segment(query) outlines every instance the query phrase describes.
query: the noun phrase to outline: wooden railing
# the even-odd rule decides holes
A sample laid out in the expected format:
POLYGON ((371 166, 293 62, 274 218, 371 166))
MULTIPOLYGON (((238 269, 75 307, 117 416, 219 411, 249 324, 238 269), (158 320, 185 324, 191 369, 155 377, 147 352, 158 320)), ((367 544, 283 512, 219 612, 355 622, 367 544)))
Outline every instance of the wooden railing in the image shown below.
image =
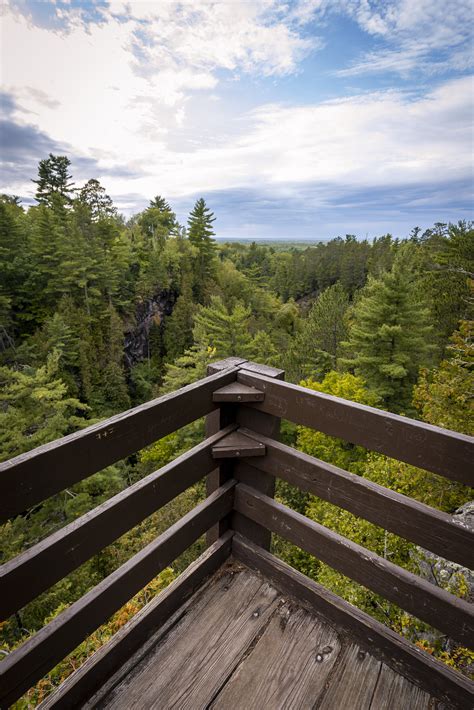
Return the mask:
POLYGON ((243 539, 268 551, 272 532, 277 534, 466 646, 474 639, 473 606, 273 500, 275 478, 279 478, 447 558, 473 569, 474 565, 474 533, 446 514, 277 442, 280 417, 310 427, 465 484, 474 485, 474 439, 470 437, 283 382, 282 371, 231 358, 210 366, 210 375, 203 380, 0 465, 0 522, 20 514, 52 495, 207 414, 207 439, 163 468, 156 471, 0 567, 0 619, 8 617, 206 475, 209 497, 0 662, 0 697, 7 706, 27 690, 203 534, 207 532, 209 543, 223 541, 215 558, 221 560, 224 547, 229 552, 233 530, 239 534, 236 549, 242 551, 243 539))

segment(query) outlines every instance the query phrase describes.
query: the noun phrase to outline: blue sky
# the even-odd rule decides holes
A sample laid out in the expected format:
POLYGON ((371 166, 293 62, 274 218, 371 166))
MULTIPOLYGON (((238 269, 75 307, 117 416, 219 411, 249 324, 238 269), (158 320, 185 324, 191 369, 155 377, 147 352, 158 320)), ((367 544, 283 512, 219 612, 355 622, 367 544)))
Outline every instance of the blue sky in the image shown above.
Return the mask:
POLYGON ((203 195, 217 218, 215 225, 219 237, 322 239, 350 233, 369 238, 388 232, 401 237, 414 227, 472 218, 473 152, 472 3, 462 0, 328 0, 213 2, 207 0, 126 2, 119 0, 98 2, 10 0, 2 5, 1 48, 2 169, 0 191, 20 195, 26 204, 32 204, 37 163, 50 152, 69 155, 78 187, 91 177, 99 178, 122 212, 129 215, 143 208, 158 193, 168 198, 183 223, 196 197, 203 195))

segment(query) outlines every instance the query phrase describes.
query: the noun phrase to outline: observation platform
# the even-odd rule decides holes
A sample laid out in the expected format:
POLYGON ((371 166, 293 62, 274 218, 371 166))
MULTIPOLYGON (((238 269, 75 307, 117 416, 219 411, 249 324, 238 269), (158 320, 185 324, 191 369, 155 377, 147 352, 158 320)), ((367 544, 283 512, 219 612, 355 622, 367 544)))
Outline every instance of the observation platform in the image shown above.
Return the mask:
POLYGON ((275 478, 281 479, 464 566, 474 568, 474 533, 453 517, 277 442, 281 417, 469 485, 473 485, 474 438, 282 382, 283 372, 234 357, 211 366, 207 378, 0 465, 0 522, 21 514, 41 501, 204 415, 208 438, 172 462, 154 472, 0 567, 0 619, 5 619, 203 477, 207 480, 207 498, 0 662, 0 708, 8 708, 142 588, 205 533, 208 549, 65 681, 39 707, 68 708, 283 710, 291 709, 364 710, 473 709, 474 684, 415 645, 271 554, 271 535, 276 534, 429 624, 462 646, 474 646, 474 606, 274 500, 275 478))

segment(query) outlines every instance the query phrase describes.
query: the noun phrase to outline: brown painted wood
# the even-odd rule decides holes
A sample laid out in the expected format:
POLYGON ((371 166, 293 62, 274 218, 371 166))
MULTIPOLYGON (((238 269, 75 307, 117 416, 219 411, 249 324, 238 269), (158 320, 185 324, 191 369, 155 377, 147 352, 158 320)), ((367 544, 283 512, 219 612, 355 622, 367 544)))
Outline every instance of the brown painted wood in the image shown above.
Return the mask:
POLYGON ((117 461, 141 449, 181 427, 214 410, 218 405, 212 401, 213 390, 235 380, 236 369, 230 369, 216 374, 187 386, 178 391, 156 399, 65 437, 47 444, 0 464, 0 523, 24 511, 52 495, 117 461))
POLYGON ((287 708, 313 708, 329 679, 340 651, 340 643, 337 633, 328 625, 309 612, 286 602, 273 615, 267 627, 256 645, 238 666, 210 707, 217 710, 275 710, 287 708))
POLYGON ((439 699, 460 708, 472 707, 474 703, 474 684, 465 677, 434 658, 390 629, 315 582, 242 536, 235 533, 232 545, 233 555, 244 564, 258 571, 285 595, 291 594, 300 600, 311 605, 314 610, 342 630, 344 629, 363 648, 382 660, 394 670, 420 686, 439 699))
POLYGON ((238 484, 235 493, 235 509, 241 514, 268 528, 345 575, 377 593, 466 646, 474 642, 474 606, 398 566, 370 551, 243 484, 238 484))
MULTIPOLYGON (((371 706, 371 702, 381 670, 382 662, 363 650, 358 645, 351 643, 343 651, 340 655, 336 671, 331 677, 325 693, 318 703, 318 710, 334 710, 338 708, 350 710, 368 710, 371 706)), ((408 706, 396 704, 392 707, 409 710, 416 710, 408 706)))
MULTIPOLYGON (((474 486, 474 438, 404 417, 295 385, 278 381, 260 374, 248 371, 246 366, 237 373, 238 382, 264 390, 265 396, 264 402, 252 404, 252 408, 260 412, 274 415, 359 445, 470 486, 474 486)), ((252 425, 242 422, 243 426, 257 430, 252 425)))
POLYGON ((213 392, 213 402, 222 402, 241 403, 248 402, 263 401, 264 397, 264 393, 252 387, 247 386, 237 382, 234 382, 213 392))
MULTIPOLYGON (((237 420, 240 425, 275 440, 279 439, 280 425, 280 418, 255 409, 254 404, 258 407, 260 403, 238 406, 237 420)), ((282 380, 284 376, 284 370, 246 361, 241 367, 245 367, 247 371, 260 376, 264 376, 272 380, 282 380)), ((253 523, 246 531, 242 530, 249 538, 266 549, 270 549, 271 543, 271 532, 257 523, 253 523)), ((262 472, 253 483, 256 488, 269 497, 273 497, 275 492, 275 477, 262 472)))
POLYGON ((256 640, 276 608, 278 597, 277 591, 247 569, 234 571, 224 569, 221 575, 189 609, 186 614, 168 634, 166 638, 156 645, 119 685, 100 703, 100 707, 132 710, 176 708, 194 710, 207 707, 249 648, 256 640))
POLYGON ((211 448, 236 426, 232 425, 226 429, 201 443, 172 462, 123 491, 0 567, 0 619, 5 619, 140 522, 199 480, 214 467, 211 448))
POLYGON ((432 706, 430 702, 430 695, 419 688, 395 672, 383 663, 372 700, 372 707, 378 710, 391 710, 394 708, 406 708, 412 710, 429 710, 432 706))
POLYGON ((212 455, 214 459, 223 458, 231 458, 260 457, 265 456, 265 445, 258 441, 243 434, 235 431, 228 434, 212 446, 212 455))
MULTIPOLYGON (((214 403, 216 409, 206 416, 205 429, 205 437, 210 437, 235 421, 235 404, 222 402, 224 403, 214 403)), ((233 461, 225 458, 206 477, 206 490, 208 496, 219 488, 225 482, 233 477, 233 461)), ((232 374, 231 381, 224 384, 230 384, 236 381, 237 367, 246 361, 242 358, 231 357, 208 365, 206 374, 209 378, 214 377, 220 373, 230 371, 232 374)), ((206 541, 208 545, 212 544, 229 529, 229 520, 225 518, 210 528, 206 535, 206 541)))
POLYGON ((114 635, 112 639, 95 653, 41 705, 41 710, 61 710, 73 707, 81 707, 99 688, 103 688, 105 683, 118 669, 122 667, 134 653, 145 645, 158 629, 163 632, 163 626, 179 608, 184 613, 188 607, 184 604, 204 581, 220 567, 230 555, 233 532, 229 531, 210 547, 175 580, 114 635))
MULTIPOLYGON (((472 569, 474 568, 474 532, 456 522, 452 516, 393 491, 280 443, 242 428, 241 432, 265 445, 267 454, 264 458, 254 463, 255 467, 347 510, 429 550, 443 557, 472 569)), ((236 479, 242 480, 237 470, 236 479)), ((242 482, 252 484, 248 479, 242 482)))
POLYGON ((71 651, 145 585, 183 552, 218 520, 228 514, 232 507, 235 481, 228 482, 90 591, 58 616, 11 654, 0 665, 0 700, 8 706, 17 699, 59 661, 71 651))

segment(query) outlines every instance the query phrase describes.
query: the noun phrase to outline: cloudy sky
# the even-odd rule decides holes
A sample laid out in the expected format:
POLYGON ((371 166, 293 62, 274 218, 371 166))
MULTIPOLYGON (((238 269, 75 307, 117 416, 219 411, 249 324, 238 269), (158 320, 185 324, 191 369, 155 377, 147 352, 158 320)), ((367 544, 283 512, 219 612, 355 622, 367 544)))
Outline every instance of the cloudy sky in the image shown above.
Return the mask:
POLYGON ((196 197, 203 195, 215 214, 217 236, 327 238, 348 233, 372 237, 389 231, 403 237, 415 224, 425 228, 436 221, 455 221, 472 217, 473 152, 472 9, 471 0, 261 0, 212 2, 207 0, 124 2, 57 0, 1 0, 1 192, 15 193, 31 204, 38 161, 50 152, 69 155, 77 186, 91 177, 99 178, 122 212, 130 214, 143 208, 156 193, 166 196, 183 222, 196 197))

